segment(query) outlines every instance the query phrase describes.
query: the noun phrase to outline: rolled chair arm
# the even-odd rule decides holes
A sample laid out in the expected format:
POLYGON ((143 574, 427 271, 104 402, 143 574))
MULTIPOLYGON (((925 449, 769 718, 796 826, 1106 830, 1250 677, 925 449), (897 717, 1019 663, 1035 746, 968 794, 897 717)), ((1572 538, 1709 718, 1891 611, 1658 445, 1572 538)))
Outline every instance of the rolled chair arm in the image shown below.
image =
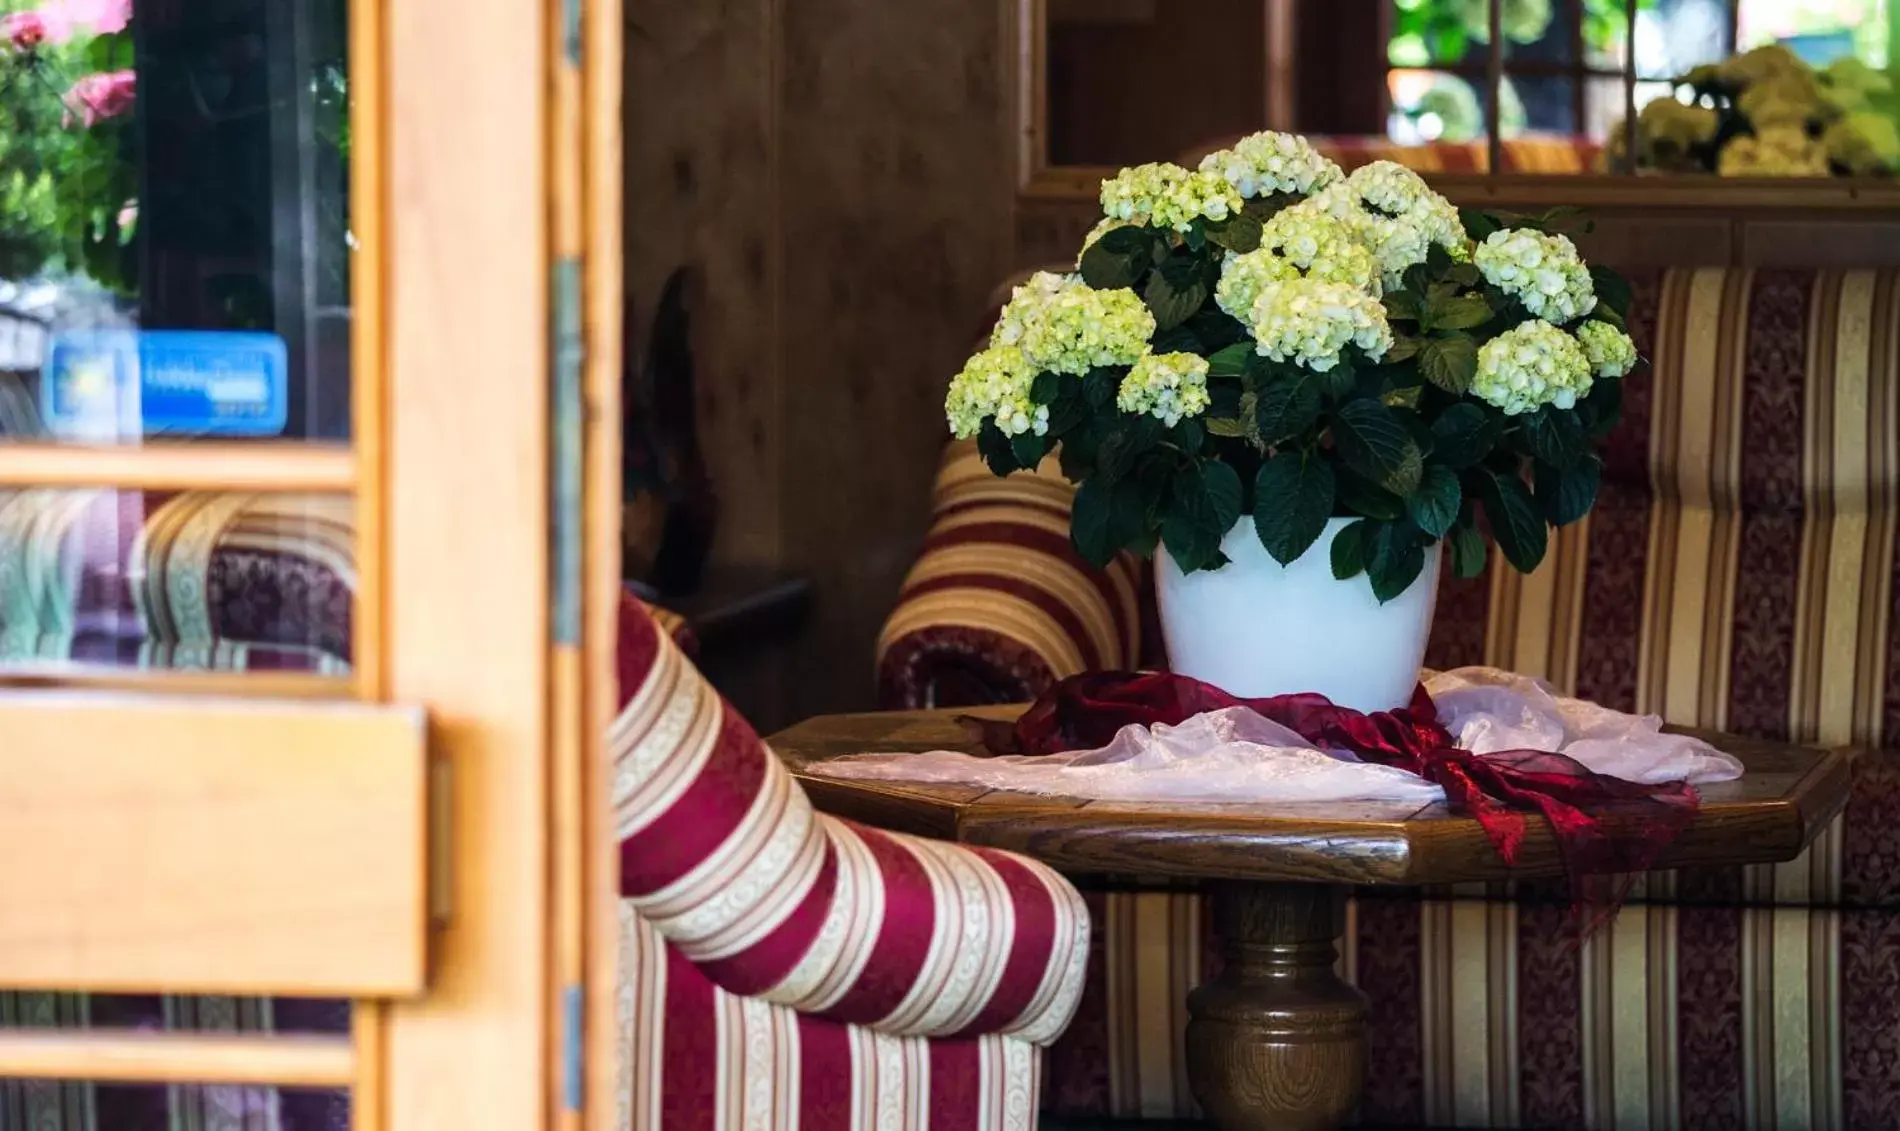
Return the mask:
POLYGON ((815 812, 798 781, 659 629, 636 607, 623 622, 619 664, 624 705, 609 734, 622 895, 637 913, 712 982, 730 993, 902 1037, 1010 1035, 1035 1044, 1051 1043, 1073 1016, 1081 994, 1090 929, 1086 906, 1071 884, 1040 863, 1010 854, 873 830, 815 812))
POLYGON ((1141 563, 1124 555, 1104 569, 1093 568, 1075 553, 1068 534, 1075 488, 1062 478, 1052 457, 1036 470, 998 479, 983 464, 972 441, 957 441, 946 447, 936 481, 932 526, 879 638, 877 660, 879 702, 887 710, 1029 701, 1058 679, 1083 671, 1133 667, 1141 653, 1139 586, 1141 563))

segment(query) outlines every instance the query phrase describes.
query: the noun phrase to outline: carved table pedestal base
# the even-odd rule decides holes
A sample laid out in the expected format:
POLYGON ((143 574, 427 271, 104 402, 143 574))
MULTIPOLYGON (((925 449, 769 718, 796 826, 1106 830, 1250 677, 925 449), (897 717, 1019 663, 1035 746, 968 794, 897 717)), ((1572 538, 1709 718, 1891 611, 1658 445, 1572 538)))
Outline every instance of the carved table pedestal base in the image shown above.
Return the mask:
POLYGON ((1336 944, 1344 929, 1345 889, 1322 884, 1226 883, 1214 888, 1214 923, 1223 940, 1224 971, 1190 994, 1186 1066, 1194 1095, 1222 1131, 1325 1131, 1341 1126, 1357 1108, 1364 1081, 1367 998, 1335 974, 1336 944))

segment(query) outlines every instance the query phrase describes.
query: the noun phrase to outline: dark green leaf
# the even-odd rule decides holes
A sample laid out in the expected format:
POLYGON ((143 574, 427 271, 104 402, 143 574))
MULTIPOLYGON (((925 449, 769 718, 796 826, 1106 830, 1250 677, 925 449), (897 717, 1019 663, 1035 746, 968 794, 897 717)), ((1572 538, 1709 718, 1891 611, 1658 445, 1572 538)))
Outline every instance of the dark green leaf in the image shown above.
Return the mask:
POLYGON ((1113 514, 1113 488, 1102 478, 1090 478, 1077 489, 1072 506, 1071 541, 1078 554, 1087 562, 1098 567, 1106 566, 1118 548, 1112 536, 1113 514))
POLYGON ((1218 569, 1229 561, 1220 549, 1220 538, 1212 536, 1190 516, 1176 509, 1169 511, 1162 520, 1161 538, 1177 565, 1185 572, 1218 569))
POLYGON ((1332 433, 1341 456, 1354 471, 1401 497, 1408 495, 1417 487, 1422 470, 1420 452, 1403 423, 1393 411, 1376 400, 1360 399, 1342 405, 1333 418, 1332 433))
POLYGON ((1523 443, 1533 457, 1540 462, 1559 468, 1570 467, 1587 452, 1586 441, 1582 425, 1574 409, 1559 409, 1552 406, 1547 406, 1520 418, 1523 443))
POLYGON ((1482 272, 1474 263, 1466 262, 1459 262, 1452 265, 1446 272, 1446 278, 1451 282, 1463 287, 1476 287, 1482 279, 1482 272))
POLYGON ((1184 241, 1189 249, 1196 252, 1203 250, 1208 241, 1206 227, 1204 219, 1198 218, 1191 222, 1188 230, 1185 234, 1184 241))
POLYGON ((1366 481, 1348 470, 1339 470, 1336 475, 1337 508, 1352 514, 1383 521, 1397 520, 1405 514, 1404 499, 1366 481))
POLYGON ((1462 395, 1469 389, 1477 368, 1477 346, 1468 335, 1458 334, 1448 337, 1428 340, 1419 353, 1419 369, 1421 374, 1434 385, 1456 395, 1462 395))
POLYGON ((1489 454, 1496 442, 1497 426, 1494 417, 1483 409, 1469 402, 1460 402, 1450 406, 1433 421, 1431 428, 1434 439, 1433 455, 1456 471, 1476 465, 1489 454))
POLYGON ((1244 211, 1233 216, 1222 225, 1209 227, 1207 234, 1209 241, 1229 250, 1242 254, 1254 251, 1259 247, 1262 231, 1262 222, 1244 211))
POLYGON ((1126 369, 1093 368, 1083 377, 1083 390, 1086 401, 1092 408, 1102 409, 1115 403, 1122 379, 1126 376, 1126 369))
POLYGON ((1243 214, 1264 223, 1295 202, 1298 198, 1290 194, 1277 193, 1267 196, 1248 199, 1243 204, 1243 214))
POLYGON ((1217 351, 1233 344, 1245 342, 1251 350, 1252 342, 1246 327, 1215 305, 1207 304, 1187 323, 1206 351, 1217 351))
POLYGON ((1112 289, 1132 286, 1166 254, 1167 244, 1165 237, 1144 227, 1130 225, 1112 229, 1085 250, 1080 261, 1079 268, 1085 282, 1096 289, 1112 289))
POLYGON ((1254 523, 1261 544, 1276 561, 1288 565, 1305 553, 1319 536, 1331 515, 1335 500, 1335 478, 1331 466, 1321 458, 1310 458, 1298 451, 1283 451, 1263 462, 1255 482, 1254 523))
POLYGON ((1345 526, 1335 535, 1330 548, 1330 560, 1333 576, 1342 581, 1355 577, 1365 569, 1366 543, 1372 524, 1362 518, 1345 526))
POLYGON ((977 438, 977 446, 980 455, 993 474, 1005 477, 1022 466, 1016 458, 1010 439, 991 421, 984 421, 977 438))
POLYGON ((1259 438, 1262 444, 1273 445, 1302 434, 1313 426, 1320 413, 1319 377, 1304 368, 1287 372, 1263 385, 1256 393, 1256 419, 1259 438))
POLYGON ((1141 537, 1145 523, 1145 510, 1138 490, 1131 482, 1111 486, 1101 479, 1089 479, 1077 490, 1072 511, 1071 540, 1079 555, 1098 567, 1105 566, 1115 554, 1141 537))
POLYGON ((1236 469, 1224 462, 1216 460, 1201 463, 1201 480, 1211 523, 1222 537, 1238 522, 1242 512, 1242 485, 1236 469))
POLYGON ((1411 359, 1418 353, 1422 345, 1422 339, 1415 337, 1397 335, 1392 346, 1381 359, 1382 364, 1394 364, 1411 359))
POLYGON ((1449 538, 1453 570, 1458 577, 1467 579, 1476 577, 1483 572, 1488 558, 1488 547, 1473 518, 1455 525, 1449 538))
POLYGON ((1492 309, 1481 293, 1470 292, 1434 300, 1427 312, 1425 323, 1430 329, 1461 330, 1475 328, 1490 320, 1493 315, 1492 309))
POLYGON ((1045 371, 1037 374, 1032 383, 1030 398, 1032 402, 1038 405, 1050 405, 1056 400, 1061 383, 1060 377, 1054 372, 1045 371))
POLYGON ((1203 349, 1203 345, 1192 331, 1183 325, 1158 332, 1151 338, 1150 351, 1158 354, 1180 352, 1200 354, 1203 349))
POLYGON ((1564 526, 1581 519, 1593 506, 1600 487, 1601 462, 1593 455, 1570 467, 1561 469, 1539 464, 1534 469, 1535 496, 1543 515, 1554 526, 1564 526))
POLYGON ((1405 523, 1381 523, 1375 525, 1368 540, 1366 568, 1375 597, 1383 604, 1401 595, 1418 579, 1424 564, 1424 549, 1420 544, 1416 533, 1405 523))
POLYGON ((1632 294, 1631 286, 1624 277, 1607 267, 1593 266, 1590 272, 1596 295, 1600 304, 1607 307, 1622 318, 1627 320, 1632 294))
POLYGON ((1190 455, 1198 454, 1205 440, 1205 429, 1200 421, 1192 418, 1185 418, 1178 422, 1172 429, 1174 444, 1184 452, 1190 455))
POLYGON ((1385 293, 1382 300, 1387 312, 1388 321, 1420 321, 1424 308, 1424 301, 1420 294, 1409 289, 1399 289, 1385 293))
POLYGON ((1461 208, 1459 212, 1461 222, 1468 237, 1476 242, 1481 242, 1491 234, 1504 226, 1495 215, 1475 208, 1461 208))
POLYGON ((1507 561, 1520 572, 1529 573, 1541 562, 1547 549, 1548 528, 1529 491, 1516 475, 1480 468, 1471 472, 1466 486, 1476 488, 1476 494, 1483 504, 1493 536, 1507 561))
POLYGON ((1116 428, 1105 435, 1097 449, 1096 459, 1099 476, 1106 482, 1113 483, 1128 474, 1140 453, 1135 447, 1135 442, 1130 430, 1126 428, 1116 428))
POLYGON ((1359 375, 1355 367, 1342 359, 1331 368, 1317 375, 1320 389, 1325 395, 1336 400, 1351 396, 1357 387, 1359 375))
POLYGON ((1046 453, 1048 444, 1046 436, 1040 436, 1031 431, 1019 434, 1012 438, 1011 447, 1016 461, 1023 469, 1035 469, 1046 453))
POLYGON ((1255 346, 1251 341, 1234 343, 1215 352, 1208 357, 1210 376, 1238 376, 1245 372, 1249 359, 1256 356, 1255 346))
POLYGON ((1600 441, 1613 432, 1621 418, 1622 384, 1621 379, 1598 379, 1594 384, 1590 393, 1579 406, 1580 417, 1591 440, 1600 441))
POLYGON ((1176 257, 1168 260, 1150 276, 1142 297, 1154 315, 1158 331, 1165 331, 1181 324, 1197 312, 1208 296, 1208 285, 1200 263, 1193 259, 1176 257))
POLYGON ((1079 384, 1074 381, 1065 381, 1062 385, 1050 407, 1049 435, 1053 439, 1063 439, 1087 420, 1090 410, 1079 384))
POLYGON ((1443 537, 1457 519, 1462 501, 1462 495, 1457 474, 1451 468, 1435 463, 1426 468, 1418 487, 1406 500, 1408 514, 1416 526, 1433 540, 1443 537))

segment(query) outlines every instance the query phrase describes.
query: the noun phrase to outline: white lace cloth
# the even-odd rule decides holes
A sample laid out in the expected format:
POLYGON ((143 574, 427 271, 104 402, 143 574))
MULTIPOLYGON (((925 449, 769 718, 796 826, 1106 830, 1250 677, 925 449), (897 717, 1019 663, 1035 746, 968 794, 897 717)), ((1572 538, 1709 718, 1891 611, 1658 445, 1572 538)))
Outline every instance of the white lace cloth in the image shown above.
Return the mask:
MULTIPOLYGON (((862 754, 811 765, 806 772, 836 778, 959 784, 1111 801, 1258 802, 1436 801, 1443 789, 1403 769, 1361 762, 1347 752, 1322 750, 1296 733, 1242 706, 1204 713, 1175 726, 1126 726, 1103 748, 1041 756, 980 757, 949 751, 862 754)), ((1741 762, 1695 738, 1662 733, 1658 717, 1626 715, 1588 702, 1555 696, 1541 681, 1490 668, 1464 668, 1430 676, 1424 683, 1437 707, 1440 720, 1460 746, 1477 754, 1526 749, 1558 752, 1597 772, 1642 783, 1726 781, 1742 775, 1741 762)))

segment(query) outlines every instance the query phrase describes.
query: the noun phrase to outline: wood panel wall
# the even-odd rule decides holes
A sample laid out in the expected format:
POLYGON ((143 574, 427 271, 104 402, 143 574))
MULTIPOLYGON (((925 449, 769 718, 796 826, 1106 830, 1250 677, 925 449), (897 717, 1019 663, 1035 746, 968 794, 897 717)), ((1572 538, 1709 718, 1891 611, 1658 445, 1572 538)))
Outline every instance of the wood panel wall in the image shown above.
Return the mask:
POLYGON ((633 323, 628 347, 641 349, 661 281, 681 262, 699 272, 695 334, 702 434, 722 507, 715 562, 784 567, 814 580, 814 611, 800 640, 733 695, 763 729, 808 714, 870 705, 873 641, 927 525, 930 478, 944 439, 942 391, 967 350, 971 324, 1009 261, 1015 165, 1008 132, 1012 3, 941 0, 628 0, 626 246, 633 323))

